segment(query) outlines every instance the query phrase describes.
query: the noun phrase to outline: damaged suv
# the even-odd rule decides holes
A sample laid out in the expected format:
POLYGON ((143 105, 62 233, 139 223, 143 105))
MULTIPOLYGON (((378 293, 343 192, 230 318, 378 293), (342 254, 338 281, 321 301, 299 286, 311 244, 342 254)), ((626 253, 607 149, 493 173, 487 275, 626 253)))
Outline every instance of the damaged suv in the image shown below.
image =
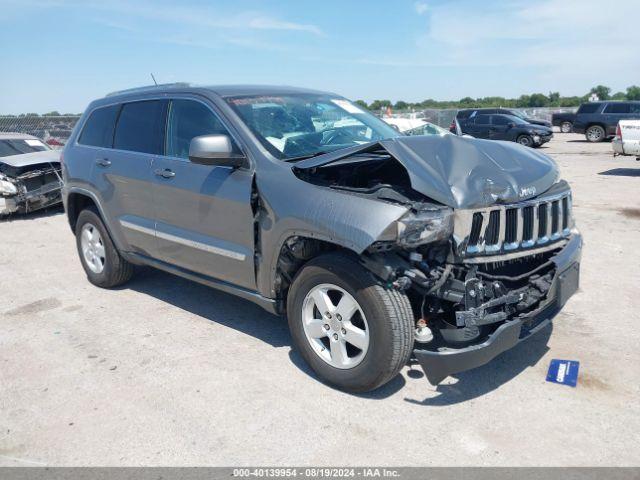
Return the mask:
POLYGON ((285 87, 240 86, 194 87, 182 84, 142 88, 112 94, 91 104, 76 127, 64 151, 64 202, 84 270, 92 284, 108 288, 124 283, 131 277, 134 265, 150 265, 253 301, 271 312, 287 316, 294 346, 322 380, 347 391, 361 392, 375 389, 392 379, 412 358, 421 364, 429 381, 435 385, 449 375, 482 365, 546 326, 577 288, 582 241, 571 214, 572 192, 549 157, 520 145, 455 136, 405 136, 337 94, 285 87))
POLYGON ((37 138, 29 135, 17 133, 0 133, 0 218, 15 213, 26 213, 60 203, 62 180, 60 170, 59 152, 50 149, 47 145, 37 138))

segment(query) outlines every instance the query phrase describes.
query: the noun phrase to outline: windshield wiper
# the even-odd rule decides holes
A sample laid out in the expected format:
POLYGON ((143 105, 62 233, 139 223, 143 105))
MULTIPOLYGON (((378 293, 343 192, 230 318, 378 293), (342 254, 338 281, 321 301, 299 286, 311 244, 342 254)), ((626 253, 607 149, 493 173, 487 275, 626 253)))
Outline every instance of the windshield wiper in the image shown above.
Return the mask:
POLYGON ((311 158, 326 154, 330 152, 331 151, 325 151, 321 150, 314 153, 300 156, 287 158, 283 159, 283 161, 288 162, 294 162, 311 158))

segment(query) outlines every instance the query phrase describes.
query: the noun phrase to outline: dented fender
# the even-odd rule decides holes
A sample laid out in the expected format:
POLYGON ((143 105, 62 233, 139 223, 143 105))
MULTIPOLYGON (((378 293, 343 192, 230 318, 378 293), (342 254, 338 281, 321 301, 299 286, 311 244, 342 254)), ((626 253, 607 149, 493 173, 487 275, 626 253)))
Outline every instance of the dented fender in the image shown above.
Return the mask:
POLYGON ((278 258, 284 242, 295 235, 322 240, 348 249, 359 255, 380 238, 388 227, 408 212, 410 207, 364 197, 346 192, 310 184, 296 177, 289 167, 285 170, 274 164, 267 164, 256 177, 256 186, 259 194, 262 211, 258 218, 260 250, 262 256, 261 267, 258 272, 258 290, 265 296, 273 298, 275 294, 274 284, 278 258))

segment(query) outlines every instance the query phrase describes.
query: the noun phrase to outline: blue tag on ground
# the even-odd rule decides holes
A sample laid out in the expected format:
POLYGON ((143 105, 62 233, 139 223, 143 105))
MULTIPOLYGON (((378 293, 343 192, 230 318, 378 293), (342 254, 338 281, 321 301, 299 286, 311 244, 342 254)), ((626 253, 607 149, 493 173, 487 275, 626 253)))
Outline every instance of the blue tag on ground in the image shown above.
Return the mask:
POLYGON ((577 385, 577 381, 579 369, 579 361, 568 360, 552 359, 548 371, 546 380, 550 382, 557 383, 574 387, 577 385))

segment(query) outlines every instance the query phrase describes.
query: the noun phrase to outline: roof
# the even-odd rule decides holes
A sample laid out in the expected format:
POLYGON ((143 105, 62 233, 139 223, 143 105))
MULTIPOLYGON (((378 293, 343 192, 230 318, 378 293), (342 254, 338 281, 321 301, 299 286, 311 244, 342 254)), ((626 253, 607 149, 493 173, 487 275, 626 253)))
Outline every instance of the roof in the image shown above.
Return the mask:
POLYGON ((327 94, 328 92, 296 87, 288 86, 256 85, 196 85, 184 82, 168 84, 154 85, 133 88, 109 93, 105 97, 135 95, 143 93, 158 93, 200 91, 208 91, 223 97, 227 97, 251 95, 271 95, 294 94, 327 94))
POLYGON ((40 139, 34 136, 26 134, 14 132, 0 132, 0 140, 10 140, 31 139, 40 140, 40 139))

